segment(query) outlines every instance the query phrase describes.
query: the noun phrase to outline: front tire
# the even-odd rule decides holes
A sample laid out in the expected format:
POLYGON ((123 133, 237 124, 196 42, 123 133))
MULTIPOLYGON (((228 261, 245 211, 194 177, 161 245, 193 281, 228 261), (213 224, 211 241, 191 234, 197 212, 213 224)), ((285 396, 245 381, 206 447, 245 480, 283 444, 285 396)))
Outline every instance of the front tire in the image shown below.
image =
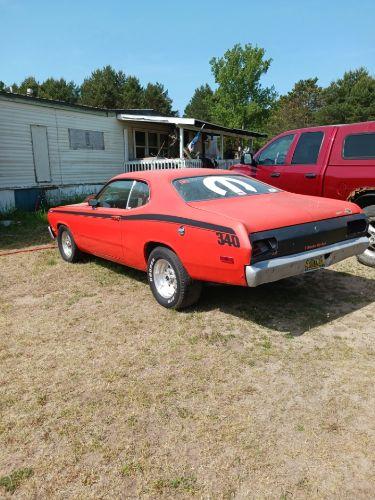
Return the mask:
POLYGON ((167 248, 163 247, 157 247, 151 253, 148 260, 148 269, 147 274, 150 287, 153 294, 158 303, 167 308, 180 309, 188 307, 197 302, 200 296, 202 286, 200 282, 193 281, 187 273, 180 260, 174 252, 167 248))
POLYGON ((72 234, 66 226, 60 226, 58 230, 58 246, 62 259, 70 263, 78 262, 81 259, 82 255, 81 251, 78 248, 75 242, 72 234))
POLYGON ((370 240, 370 244, 367 250, 362 254, 357 257, 358 261, 363 264, 371 267, 375 267, 375 205, 371 205, 363 208, 363 209, 369 219, 369 229, 368 231, 370 240))

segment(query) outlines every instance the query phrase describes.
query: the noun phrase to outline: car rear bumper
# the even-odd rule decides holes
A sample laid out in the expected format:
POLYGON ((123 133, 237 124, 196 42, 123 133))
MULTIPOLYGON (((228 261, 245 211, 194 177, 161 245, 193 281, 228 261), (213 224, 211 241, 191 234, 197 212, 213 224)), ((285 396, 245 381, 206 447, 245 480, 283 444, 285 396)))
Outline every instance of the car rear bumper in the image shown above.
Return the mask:
POLYGON ((246 279, 249 287, 255 287, 261 284, 276 281, 285 278, 305 273, 305 263, 307 259, 316 258, 324 255, 325 262, 324 267, 327 267, 347 258, 353 256, 363 253, 367 248, 369 244, 369 240, 366 236, 357 238, 332 244, 321 248, 300 253, 281 257, 263 261, 246 266, 246 279))

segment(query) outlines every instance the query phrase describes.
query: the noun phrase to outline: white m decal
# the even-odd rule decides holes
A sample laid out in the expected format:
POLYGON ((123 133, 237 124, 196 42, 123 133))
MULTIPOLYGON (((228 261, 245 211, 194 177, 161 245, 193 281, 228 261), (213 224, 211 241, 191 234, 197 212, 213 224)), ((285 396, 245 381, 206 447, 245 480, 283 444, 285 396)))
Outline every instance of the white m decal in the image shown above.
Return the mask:
POLYGON ((253 186, 246 182, 236 178, 232 178, 227 176, 207 176, 203 181, 204 185, 209 189, 214 192, 224 197, 229 190, 239 195, 246 195, 246 191, 249 192, 258 192, 253 186))

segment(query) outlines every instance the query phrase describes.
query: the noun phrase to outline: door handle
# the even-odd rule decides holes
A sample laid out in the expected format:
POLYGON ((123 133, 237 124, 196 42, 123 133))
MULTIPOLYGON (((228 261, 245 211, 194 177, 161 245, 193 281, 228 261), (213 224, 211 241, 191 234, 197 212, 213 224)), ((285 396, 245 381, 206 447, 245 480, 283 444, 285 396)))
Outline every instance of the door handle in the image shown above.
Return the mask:
POLYGON ((111 216, 111 219, 116 221, 120 221, 121 219, 121 217, 119 216, 111 216))
POLYGON ((280 172, 274 172, 270 174, 270 177, 280 177, 281 173, 280 175, 280 172))
POLYGON ((306 178, 312 179, 317 177, 317 174, 313 173, 306 173, 305 175, 305 179, 306 178))

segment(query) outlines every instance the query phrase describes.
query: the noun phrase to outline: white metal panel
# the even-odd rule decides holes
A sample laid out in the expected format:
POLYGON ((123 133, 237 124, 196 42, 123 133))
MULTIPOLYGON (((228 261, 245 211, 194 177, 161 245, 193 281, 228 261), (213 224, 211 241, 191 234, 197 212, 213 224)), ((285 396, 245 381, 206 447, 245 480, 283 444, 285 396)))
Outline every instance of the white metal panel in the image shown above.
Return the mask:
POLYGON ((115 115, 111 116, 93 111, 71 110, 56 106, 45 106, 33 101, 15 101, 0 95, 0 189, 34 187, 38 185, 35 178, 31 131, 31 125, 41 125, 47 127, 51 180, 50 184, 58 186, 74 184, 103 183, 113 176, 123 171, 124 157, 124 124, 117 120, 115 115), (104 132, 104 150, 74 150, 70 148, 68 130, 70 128, 98 131, 104 132))
POLYGON ((124 154, 124 139, 123 132, 124 126, 114 117, 100 116, 87 113, 79 113, 67 110, 58 110, 56 114, 56 118, 58 129, 58 145, 59 149, 63 184, 75 184, 102 183, 115 175, 123 172, 124 154), (70 147, 68 130, 70 128, 103 132, 104 136, 104 150, 79 149, 73 149, 70 147))
POLYGON ((48 128, 49 151, 51 174, 51 182, 56 183, 60 180, 57 144, 56 138, 57 134, 55 123, 55 114, 53 109, 44 107, 37 105, 32 105, 27 102, 23 103, 17 102, 4 98, 0 98, 0 189, 9 188, 20 188, 37 186, 35 175, 31 133, 31 125, 42 125, 48 128))
POLYGON ((48 144, 47 127, 38 125, 31 125, 31 132, 33 152, 35 173, 36 178, 37 182, 51 182, 51 177, 49 155, 48 144))

